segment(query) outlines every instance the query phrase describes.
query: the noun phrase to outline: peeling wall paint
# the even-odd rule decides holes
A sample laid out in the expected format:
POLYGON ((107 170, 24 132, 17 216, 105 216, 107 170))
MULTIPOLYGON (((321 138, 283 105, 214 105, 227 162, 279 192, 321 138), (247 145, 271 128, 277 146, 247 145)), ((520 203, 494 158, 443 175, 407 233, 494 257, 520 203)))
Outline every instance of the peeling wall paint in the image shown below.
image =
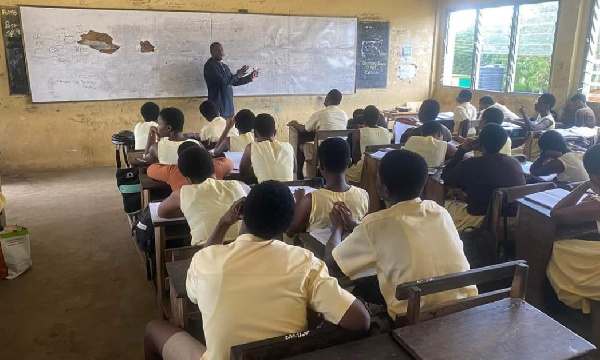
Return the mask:
MULTIPOLYGON (((391 21, 391 28, 388 85, 386 89, 360 90, 354 95, 345 96, 342 106, 348 113, 359 107, 373 104, 383 109, 404 104, 408 101, 420 101, 429 95, 436 6, 436 0, 378 0, 373 2, 338 0, 326 2, 314 0, 208 0, 204 1, 186 0, 113 0, 109 1, 91 0, 0 0, 0 6, 26 5, 126 9, 183 10, 218 12, 236 12, 240 9, 247 9, 249 13, 357 17, 361 20, 391 21), (414 63, 417 67, 414 78, 410 82, 399 79, 395 70, 405 62, 402 58, 402 46, 412 46, 414 63)), ((109 136, 123 129, 132 129, 135 123, 140 120, 139 108, 146 100, 113 101, 45 104, 32 104, 29 97, 9 96, 4 49, 0 47, 0 149, 2 153, 0 169, 4 172, 16 172, 30 170, 99 166, 114 164, 114 149, 109 136)), ((322 96, 276 96, 240 98, 235 99, 236 109, 248 108, 255 112, 269 112, 277 118, 278 138, 287 140, 288 132, 285 124, 292 120, 306 121, 311 113, 322 108, 322 96)), ((197 110, 202 98, 154 99, 162 107, 174 106, 183 110, 186 116, 185 132, 196 132, 206 124, 197 110)))

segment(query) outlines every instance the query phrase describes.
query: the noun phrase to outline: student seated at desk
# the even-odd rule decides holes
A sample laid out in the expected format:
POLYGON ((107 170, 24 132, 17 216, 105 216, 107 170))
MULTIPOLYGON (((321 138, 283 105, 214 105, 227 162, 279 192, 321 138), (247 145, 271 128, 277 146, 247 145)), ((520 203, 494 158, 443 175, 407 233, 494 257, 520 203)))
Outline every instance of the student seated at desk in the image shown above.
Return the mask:
MULTIPOLYGON (((479 125, 482 130, 487 124, 493 124, 502 125, 504 119, 504 115, 500 109, 491 107, 483 111, 480 121, 479 125)), ((509 135, 506 141, 499 153, 504 154, 512 157, 512 141, 509 135)), ((483 155, 479 148, 474 151, 474 157, 479 157, 483 155)), ((462 144, 466 140, 461 137, 455 137, 455 140, 462 144)))
MULTIPOLYGON (((554 241, 552 256, 547 269, 547 275, 559 299, 567 305, 576 309, 580 309, 585 313, 590 313, 590 299, 600 300, 600 248, 600 241, 589 241, 577 239, 554 241)), ((600 145, 594 145, 584 155, 583 162, 590 179, 578 187, 556 205, 551 212, 552 219, 558 224, 569 224, 573 225, 596 221, 600 230, 600 145), (594 194, 579 202, 591 188, 594 194)))
POLYGON ((347 129, 356 129, 363 125, 364 125, 363 115, 365 110, 361 108, 354 110, 353 115, 352 113, 352 118, 348 120, 347 125, 347 129))
POLYGON ((502 127, 496 124, 487 124, 482 130, 477 140, 471 139, 464 142, 445 166, 441 176, 446 186, 458 187, 466 193, 466 202, 457 199, 446 201, 446 207, 452 216, 455 225, 458 231, 462 232, 470 228, 479 228, 482 224, 492 198, 493 191, 498 188, 510 187, 525 185, 525 178, 519 161, 512 157, 499 153, 507 139, 507 133, 502 127), (477 147, 481 148, 483 156, 470 158, 465 160, 465 154, 476 149, 477 147))
MULTIPOLYGON (((420 122, 424 124, 431 121, 436 121, 437 118, 440 112, 440 103, 433 99, 429 99, 424 101, 421 105, 419 109, 418 117, 420 122)), ((411 129, 406 130, 401 139, 400 143, 406 143, 411 136, 421 136, 421 130, 422 126, 411 129)), ((442 125, 443 139, 441 140, 448 142, 452 140, 452 134, 448 128, 442 125)))
MULTIPOLYGON (((203 245, 217 225, 220 218, 234 202, 246 196, 250 188, 245 184, 239 181, 216 180, 212 157, 208 151, 198 146, 193 146, 184 150, 179 157, 178 166, 182 175, 188 178, 190 185, 184 185, 178 190, 173 191, 169 197, 160 203, 158 210, 158 215, 163 218, 174 218, 185 216, 190 228, 192 237, 191 245, 203 245)), ((239 226, 232 227, 226 235, 226 240, 234 240, 239 232, 239 226)))
POLYGON ((436 167, 443 165, 446 159, 448 159, 453 156, 456 151, 455 147, 442 140, 443 138, 443 132, 442 125, 436 121, 432 121, 424 124, 421 128, 421 136, 412 136, 407 142, 404 147, 407 150, 412 151, 422 156, 426 161, 429 168, 436 167))
MULTIPOLYGON (((471 102, 473 95, 470 90, 465 89, 460 91, 456 99, 457 104, 458 104, 454 111, 454 133, 458 134, 462 122, 467 121, 471 121, 476 120, 477 116, 477 110, 473 104, 472 106, 471 102)), ((470 128, 468 132, 473 135, 476 133, 474 128, 470 128)))
POLYGON ((194 255, 187 275, 186 286, 188 298, 197 305, 201 313, 206 347, 182 329, 163 321, 153 321, 147 325, 145 335, 145 359, 188 360, 229 360, 231 347, 239 345, 307 330, 307 307, 323 315, 324 319, 349 330, 365 331, 369 328, 370 316, 363 304, 348 292, 340 287, 336 279, 329 275, 326 265, 308 250, 275 240, 289 227, 294 216, 294 200, 287 186, 274 181, 268 181, 255 186, 246 199, 235 203, 221 219, 204 248, 194 255), (243 216, 244 227, 248 229, 248 233, 240 236, 232 243, 223 246, 224 236, 230 227, 238 221, 243 216))
MULTIPOLYGON (((394 320, 397 314, 406 313, 407 301, 398 301, 395 296, 397 286, 406 282, 469 270, 470 266, 463 252, 463 244, 448 212, 433 201, 419 199, 428 177, 427 163, 420 155, 406 150, 395 150, 386 154, 381 161, 377 182, 379 195, 385 200, 392 203, 392 207, 366 216, 358 226, 350 213, 343 205, 335 205, 331 215, 333 233, 326 245, 325 256, 326 262, 332 274, 342 273, 352 278, 364 270, 375 269, 381 294, 385 300, 388 313, 394 320), (347 229, 353 232, 342 242, 342 233, 347 229)), ((429 307, 446 302, 477 295, 476 287, 470 286, 441 293, 424 296, 421 301, 422 306, 429 307)))
POLYGON ((223 156, 225 152, 243 152, 247 145, 254 142, 254 136, 253 132, 254 128, 255 116, 253 112, 247 109, 243 109, 236 114, 232 119, 227 120, 227 124, 213 152, 215 157, 223 156), (228 135, 234 125, 240 135, 228 135))
POLYGON ((370 105, 365 108, 365 112, 363 115, 364 126, 359 129, 358 149, 353 149, 353 158, 357 158, 360 159, 347 170, 346 175, 346 181, 355 183, 359 183, 361 179, 365 150, 367 146, 378 145, 385 145, 390 144, 390 133, 388 128, 379 126, 378 125, 379 118, 382 116, 380 111, 374 106, 370 105))
POLYGON ((255 142, 248 144, 245 149, 240 164, 240 174, 247 177, 256 176, 259 183, 268 180, 289 181, 293 182, 296 164, 292 145, 286 142, 275 140, 276 131, 275 126, 275 120, 271 115, 262 113, 258 115, 255 120, 255 142))
POLYGON ((137 150, 145 150, 146 144, 147 146, 148 135, 152 127, 158 127, 157 121, 160 111, 160 109, 158 105, 152 102, 146 102, 140 109, 141 114, 144 121, 136 123, 134 130, 135 148, 137 150))
POLYGON ((319 165, 321 173, 325 179, 326 188, 316 190, 306 195, 303 189, 296 190, 294 195, 296 199, 296 210, 294 220, 287 233, 290 238, 299 233, 328 228, 331 224, 329 216, 335 203, 344 203, 355 219, 362 220, 368 211, 369 201, 368 193, 363 189, 346 184, 344 175, 350 160, 350 149, 346 140, 339 138, 330 138, 323 141, 318 149, 319 165))
MULTIPOLYGON (((147 169, 147 175, 151 178, 160 181, 168 183, 173 191, 179 190, 182 186, 190 184, 188 178, 181 173, 177 165, 152 164, 147 169)), ((224 158, 213 158, 213 163, 215 170, 215 177, 217 180, 221 180, 233 170, 234 164, 230 159, 224 158)), ((188 141, 181 143, 177 151, 179 157, 183 151, 190 147, 201 147, 201 145, 195 142, 188 141)))
MULTIPOLYGON (((342 95, 340 91, 336 89, 332 89, 326 96, 324 102, 325 109, 320 110, 313 114, 305 125, 301 125, 296 121, 291 121, 288 125, 293 127, 299 132, 305 132, 335 130, 344 130, 347 128, 348 118, 346 112, 339 107, 342 100, 342 95)), ((303 145, 303 151, 306 163, 313 160, 317 148, 314 142, 308 142, 303 145)), ((312 174, 312 168, 307 165, 306 170, 307 177, 311 178, 316 177, 316 174, 312 174)))
POLYGON ((538 140, 538 145, 541 151, 541 155, 534 161, 530 168, 531 175, 538 176, 545 176, 557 174, 557 180, 563 182, 578 182, 590 180, 584 166, 583 162, 578 154, 570 150, 563 136, 557 131, 551 130, 542 134, 538 140))
POLYGON ((538 131, 551 130, 555 128, 555 119, 551 112, 551 111, 556 104, 556 99, 553 94, 545 93, 538 98, 534 106, 535 111, 538 113, 537 117, 533 122, 528 116, 524 107, 520 107, 520 112, 523 118, 520 120, 511 120, 510 122, 520 126, 528 131, 538 131))
MULTIPOLYGON (((482 96, 479 101, 479 113, 478 118, 480 118, 485 110, 489 108, 495 108, 501 110, 503 114, 503 119, 513 120, 517 120, 521 118, 516 114, 510 110, 504 105, 496 102, 493 97, 489 96, 482 96)), ((484 127, 480 125, 480 129, 484 127)))
POLYGON ((183 128, 185 120, 184 115, 178 108, 166 108, 161 110, 158 119, 158 127, 151 128, 149 133, 146 147, 146 151, 142 159, 148 164, 158 163, 168 165, 176 165, 178 157, 178 148, 183 142, 190 141, 198 144, 197 141, 186 138, 183 133, 183 128))
POLYGON ((567 104, 561 117, 561 122, 564 128, 569 128, 574 126, 594 128, 597 126, 595 114, 587 105, 587 99, 585 94, 578 93, 574 95, 567 104))
MULTIPOLYGON (((208 100, 201 103, 199 109, 202 115, 209 123, 200 130, 199 134, 201 142, 214 143, 218 142, 223 132, 227 125, 227 121, 219 115, 219 110, 216 104, 208 100)), ((230 137, 239 135, 237 129, 232 128, 229 132, 230 137)))

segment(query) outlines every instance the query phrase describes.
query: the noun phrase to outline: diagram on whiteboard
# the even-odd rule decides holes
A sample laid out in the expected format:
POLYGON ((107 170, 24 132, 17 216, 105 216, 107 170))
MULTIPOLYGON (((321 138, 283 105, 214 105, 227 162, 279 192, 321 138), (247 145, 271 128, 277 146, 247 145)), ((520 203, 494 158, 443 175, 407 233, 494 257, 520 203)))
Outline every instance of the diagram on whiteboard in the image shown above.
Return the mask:
POLYGON ((30 85, 33 102, 75 101, 140 98, 183 97, 206 97, 207 91, 203 75, 204 64, 209 57, 209 45, 215 41, 222 43, 226 52, 225 63, 236 69, 245 65, 261 70, 261 76, 256 82, 235 89, 235 96, 303 94, 324 94, 334 87, 345 93, 355 92, 356 60, 356 18, 299 17, 239 14, 217 14, 185 12, 136 11, 20 7, 30 85))

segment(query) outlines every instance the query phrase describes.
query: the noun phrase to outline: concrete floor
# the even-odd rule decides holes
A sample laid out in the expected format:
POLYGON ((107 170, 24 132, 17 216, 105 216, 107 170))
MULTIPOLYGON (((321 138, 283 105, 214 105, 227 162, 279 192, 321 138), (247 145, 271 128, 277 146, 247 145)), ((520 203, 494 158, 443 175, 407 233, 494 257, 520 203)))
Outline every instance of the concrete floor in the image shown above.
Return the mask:
POLYGON ((114 168, 96 168, 24 174, 19 176, 4 176, 2 182, 3 192, 7 199, 7 223, 26 226, 30 232, 33 268, 15 280, 0 280, 0 360, 86 359, 141 359, 143 354, 143 330, 146 323, 157 316, 153 287, 145 278, 145 270, 131 240, 126 216, 122 209, 121 198, 116 185, 114 168))

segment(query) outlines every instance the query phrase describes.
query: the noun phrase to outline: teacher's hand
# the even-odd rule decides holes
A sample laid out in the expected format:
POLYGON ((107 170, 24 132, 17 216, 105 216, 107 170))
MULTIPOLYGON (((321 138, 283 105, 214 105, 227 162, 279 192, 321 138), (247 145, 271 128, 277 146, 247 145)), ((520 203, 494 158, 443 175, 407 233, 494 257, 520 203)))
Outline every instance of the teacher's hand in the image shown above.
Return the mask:
POLYGON ((238 70, 237 71, 236 73, 238 77, 243 77, 245 75, 249 68, 247 65, 244 65, 243 67, 238 70))

